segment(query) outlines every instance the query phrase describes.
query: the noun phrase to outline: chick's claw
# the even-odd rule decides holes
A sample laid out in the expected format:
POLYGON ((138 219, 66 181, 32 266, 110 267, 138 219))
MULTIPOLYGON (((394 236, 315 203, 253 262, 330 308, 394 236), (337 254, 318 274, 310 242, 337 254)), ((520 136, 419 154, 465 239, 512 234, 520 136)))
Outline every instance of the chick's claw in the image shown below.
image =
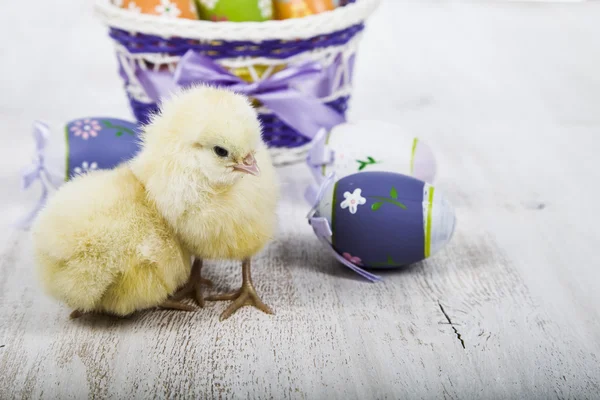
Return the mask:
POLYGON ((274 314, 270 307, 263 302, 257 294, 252 282, 250 272, 250 261, 243 261, 243 283, 240 289, 232 293, 209 296, 205 300, 212 301, 228 301, 233 300, 233 303, 221 314, 220 319, 222 321, 228 318, 240 308, 246 306, 252 306, 268 314, 274 314))
POLYGON ((171 299, 177 301, 190 296, 194 298, 200 307, 204 307, 205 303, 202 291, 202 285, 206 285, 212 288, 213 284, 212 281, 201 277, 202 260, 196 259, 193 265, 191 274, 189 279, 185 286, 172 296, 171 299))
POLYGON ((222 321, 228 318, 239 309, 245 306, 252 306, 268 314, 274 314, 270 307, 263 303, 256 293, 254 287, 246 285, 236 292, 219 296, 212 296, 206 299, 210 301, 217 300, 229 300, 234 299, 233 303, 221 314, 220 319, 222 321))

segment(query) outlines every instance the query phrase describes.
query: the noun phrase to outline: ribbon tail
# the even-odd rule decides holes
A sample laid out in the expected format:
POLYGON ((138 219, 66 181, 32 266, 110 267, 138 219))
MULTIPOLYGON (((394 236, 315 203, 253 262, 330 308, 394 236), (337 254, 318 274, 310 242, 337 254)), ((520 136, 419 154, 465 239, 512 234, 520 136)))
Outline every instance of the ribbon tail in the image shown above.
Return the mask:
POLYGON ((46 146, 48 140, 50 135, 50 130, 49 126, 45 123, 41 121, 36 120, 33 125, 34 125, 33 135, 36 146, 36 151, 40 152, 43 151, 46 146))
POLYGON ((377 282, 382 281, 382 278, 379 276, 368 272, 345 259, 332 249, 335 258, 345 266, 349 268, 353 271, 372 282, 377 282))
MULTIPOLYGON (((314 193, 314 197, 311 209, 307 215, 307 219, 311 220, 315 214, 319 204, 325 194, 326 189, 335 182, 336 177, 334 173, 330 173, 323 181, 318 189, 314 193)), ((305 193, 305 197, 313 194, 308 192, 315 189, 308 189, 305 193)))
POLYGON ((329 130, 335 126, 345 122, 345 117, 330 107, 322 103, 316 98, 311 97, 294 89, 289 88, 253 95, 283 121, 311 141, 322 128, 329 130))
POLYGON ((338 254, 327 239, 332 233, 329 224, 325 218, 311 218, 310 222, 319 240, 327 246, 333 254, 334 258, 345 266, 369 281, 374 282, 382 281, 382 277, 371 273, 353 264, 338 254))

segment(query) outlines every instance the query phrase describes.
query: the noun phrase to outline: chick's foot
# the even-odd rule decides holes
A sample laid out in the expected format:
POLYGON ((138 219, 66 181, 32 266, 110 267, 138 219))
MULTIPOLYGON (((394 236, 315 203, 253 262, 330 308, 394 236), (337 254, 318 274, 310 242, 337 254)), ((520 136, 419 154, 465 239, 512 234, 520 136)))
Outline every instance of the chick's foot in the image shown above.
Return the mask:
POLYGON ((176 310, 185 311, 196 311, 195 307, 181 302, 169 299, 163 302, 163 303, 159 305, 160 308, 176 310))
POLYGON ((274 314, 270 307, 264 304, 256 292, 251 279, 250 266, 250 260, 245 260, 242 265, 243 273, 243 282, 241 288, 234 292, 233 293, 209 296, 205 300, 212 301, 229 301, 233 300, 233 303, 221 314, 220 319, 222 321, 228 318, 241 307, 246 306, 252 306, 268 314, 274 314))
POLYGON ((213 286, 212 281, 202 278, 201 274, 202 264, 203 266, 202 260, 196 259, 193 265, 191 274, 189 279, 185 286, 172 296, 171 300, 177 301, 187 297, 193 297, 200 307, 204 307, 205 303, 202 292, 202 285, 213 286))

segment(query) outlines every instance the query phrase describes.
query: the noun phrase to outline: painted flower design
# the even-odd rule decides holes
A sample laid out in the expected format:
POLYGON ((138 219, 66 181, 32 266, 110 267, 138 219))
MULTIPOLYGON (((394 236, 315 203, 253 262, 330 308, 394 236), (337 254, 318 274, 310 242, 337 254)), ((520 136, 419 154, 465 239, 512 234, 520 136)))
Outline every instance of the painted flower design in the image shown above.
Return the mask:
POLYGON ((82 120, 76 121, 70 129, 72 133, 76 136, 80 137, 85 140, 91 137, 96 137, 101 130, 101 127, 98 121, 89 119, 82 120))
POLYGON ((74 170, 75 174, 80 175, 84 174, 90 171, 99 169, 98 168, 98 164, 95 162, 89 163, 85 160, 81 165, 81 167, 75 167, 74 170))
POLYGON ((360 188, 356 188, 353 193, 345 192, 343 196, 344 196, 345 200, 341 202, 340 206, 343 209, 349 208, 350 214, 356 214, 358 205, 363 205, 366 203, 366 199, 360 195, 362 191, 360 188))
POLYGON ((200 3, 205 7, 210 10, 214 9, 214 8, 219 0, 200 0, 200 3))
POLYGON ((137 5, 134 1, 131 1, 128 5, 128 10, 135 13, 141 13, 141 7, 137 5))
POLYGON ((362 262, 361 258, 354 256, 353 257, 350 253, 344 252, 342 255, 344 258, 353 264, 361 266, 363 265, 362 262))
POLYGON ((258 6, 262 17, 266 19, 268 19, 272 18, 273 8, 272 0, 259 0, 258 2, 258 6))
POLYGON ((169 0, 160 0, 160 4, 155 7, 155 11, 162 16, 174 18, 180 17, 181 11, 177 6, 177 5, 169 0))

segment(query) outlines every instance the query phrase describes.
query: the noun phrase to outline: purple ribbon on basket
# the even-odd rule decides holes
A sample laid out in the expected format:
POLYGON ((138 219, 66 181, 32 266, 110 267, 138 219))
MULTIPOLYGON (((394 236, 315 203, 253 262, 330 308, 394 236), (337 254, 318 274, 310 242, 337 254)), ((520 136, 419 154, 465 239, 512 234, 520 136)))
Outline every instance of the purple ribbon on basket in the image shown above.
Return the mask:
POLYGON ((334 236, 327 218, 315 216, 318 205, 325 193, 326 188, 333 184, 336 181, 335 174, 330 173, 323 181, 318 191, 314 197, 314 204, 307 216, 309 223, 312 227, 314 232, 318 239, 330 249, 335 259, 356 273, 372 282, 377 282, 383 279, 379 276, 371 273, 359 267, 343 257, 334 249, 331 242, 331 237, 334 236))
POLYGON ((45 162, 45 151, 50 133, 49 127, 45 124, 39 121, 35 121, 34 126, 33 135, 36 147, 35 154, 32 165, 23 172, 21 181, 23 189, 28 189, 34 182, 39 181, 42 189, 41 195, 34 209, 22 219, 16 223, 19 228, 25 228, 29 226, 38 213, 44 205, 49 195, 49 187, 57 188, 59 184, 54 182, 61 179, 54 176, 47 168, 45 162))
MULTIPOLYGON (((340 59, 336 59, 333 68, 324 70, 320 63, 310 62, 296 66, 290 66, 258 82, 248 82, 240 78, 218 64, 210 58, 193 51, 189 50, 180 60, 172 78, 166 80, 164 72, 139 69, 136 74, 147 95, 157 103, 173 89, 198 83, 202 83, 224 87, 241 94, 255 98, 287 124, 307 138, 312 139, 322 127, 329 130, 336 125, 345 122, 345 117, 333 109, 324 104, 315 96, 293 88, 302 83, 323 73, 330 74, 339 65, 340 59)), ((311 91, 318 92, 323 92, 323 87, 316 87, 311 91)), ((331 79, 323 79, 324 84, 331 85, 331 79)))

